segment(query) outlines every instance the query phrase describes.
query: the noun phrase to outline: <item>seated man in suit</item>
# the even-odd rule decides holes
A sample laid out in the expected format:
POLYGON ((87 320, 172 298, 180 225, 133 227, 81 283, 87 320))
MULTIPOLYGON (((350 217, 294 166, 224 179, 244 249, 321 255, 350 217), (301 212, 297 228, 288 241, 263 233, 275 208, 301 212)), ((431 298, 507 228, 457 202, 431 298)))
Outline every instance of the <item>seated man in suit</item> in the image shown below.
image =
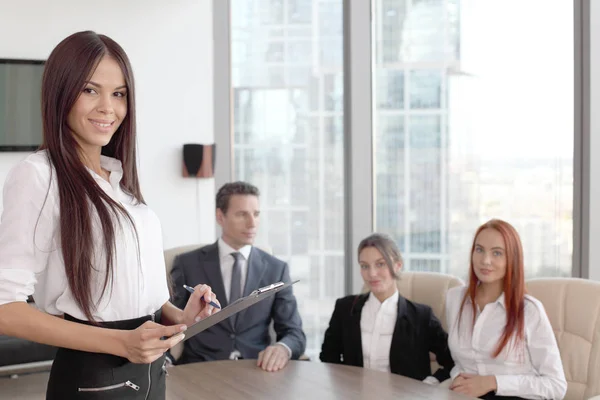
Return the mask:
MULTIPOLYGON (((216 219, 222 230, 222 235, 216 243, 178 256, 174 261, 171 276, 174 288, 173 303, 178 306, 186 304, 190 295, 184 288, 184 284, 193 287, 201 283, 210 285, 223 307, 261 287, 280 281, 290 282, 289 268, 286 263, 253 246, 259 222, 259 190, 246 182, 227 183, 220 188, 216 197, 216 219)), ((291 286, 240 312, 186 341, 179 364, 202 361, 243 358, 248 359, 258 358, 257 365, 267 371, 276 371, 286 366, 290 359, 297 359, 305 351, 306 339, 291 286), (272 345, 269 329, 272 320, 278 343, 272 345)))

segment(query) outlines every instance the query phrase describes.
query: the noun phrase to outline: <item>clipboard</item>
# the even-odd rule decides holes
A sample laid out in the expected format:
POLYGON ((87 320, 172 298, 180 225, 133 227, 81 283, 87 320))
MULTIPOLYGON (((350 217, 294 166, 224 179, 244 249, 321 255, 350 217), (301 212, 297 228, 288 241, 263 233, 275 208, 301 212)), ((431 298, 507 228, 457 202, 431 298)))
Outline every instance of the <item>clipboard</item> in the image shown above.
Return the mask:
POLYGON ((239 299, 221 310, 198 322, 190 326, 185 332, 185 336, 182 342, 185 341, 199 333, 241 311, 257 303, 300 281, 296 280, 296 281, 287 283, 279 282, 254 290, 250 295, 239 299))

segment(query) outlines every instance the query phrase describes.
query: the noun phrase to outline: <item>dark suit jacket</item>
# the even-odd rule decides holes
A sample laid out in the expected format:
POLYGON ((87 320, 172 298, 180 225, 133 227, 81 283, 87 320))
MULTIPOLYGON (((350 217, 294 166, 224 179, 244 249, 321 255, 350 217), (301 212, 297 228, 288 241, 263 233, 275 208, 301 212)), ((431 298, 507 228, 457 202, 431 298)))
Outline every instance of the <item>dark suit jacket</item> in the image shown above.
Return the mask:
MULTIPOLYGON (((441 367, 434 375, 440 382, 448 378, 454 363, 448 347, 447 334, 429 307, 418 303, 413 303, 399 295, 398 302, 398 315, 392 338, 389 360, 391 372, 416 379, 422 380, 431 374, 430 357, 428 352, 434 352, 441 367)), ((348 296, 337 300, 329 326, 326 331, 320 355, 321 361, 363 367, 363 358, 360 322, 362 309, 370 294, 366 294, 348 296)))
MULTIPOLYGON (((228 359, 232 351, 236 348, 244 358, 257 358, 259 352, 272 343, 268 325, 273 321, 277 340, 287 345, 292 351, 292 358, 297 359, 305 350, 306 338, 302 328, 302 322, 298 312, 296 300, 290 287, 238 313, 233 326, 233 319, 229 318, 198 334, 185 342, 183 353, 178 363, 228 359)), ((209 284, 223 307, 228 305, 221 271, 218 244, 214 243, 197 250, 179 255, 174 261, 171 276, 174 287, 173 294, 173 303, 183 310, 191 294, 183 288, 183 283, 193 287, 200 283, 209 284)), ((253 246, 247 265, 248 267, 243 297, 249 295, 253 290, 279 281, 290 282, 289 268, 286 263, 253 246)))

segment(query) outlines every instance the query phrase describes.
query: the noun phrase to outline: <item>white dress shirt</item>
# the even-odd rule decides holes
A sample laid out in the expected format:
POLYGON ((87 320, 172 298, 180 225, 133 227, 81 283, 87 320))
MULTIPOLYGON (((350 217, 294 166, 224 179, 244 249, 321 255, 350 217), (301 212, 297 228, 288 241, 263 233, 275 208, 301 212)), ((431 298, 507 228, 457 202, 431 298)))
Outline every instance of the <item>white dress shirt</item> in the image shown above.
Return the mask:
POLYGON ((477 309, 475 325, 472 329, 473 314, 471 301, 467 298, 459 327, 458 320, 460 306, 466 291, 466 286, 452 288, 447 292, 446 303, 446 316, 449 329, 449 347, 456 366, 451 370, 451 380, 462 372, 480 375, 495 375, 497 383, 496 395, 501 396, 515 396, 531 399, 562 399, 566 393, 567 385, 557 344, 551 325, 541 302, 529 295, 525 295, 524 343, 515 350, 511 340, 497 357, 493 359, 493 354, 496 349, 506 323, 505 299, 503 294, 494 302, 486 305, 482 310, 477 309))
POLYGON ((363 364, 364 368, 372 369, 386 372, 390 372, 390 364, 389 360, 392 337, 396 323, 398 311, 398 290, 391 296, 381 303, 371 292, 362 309, 360 322, 363 359, 363 364))
MULTIPOLYGON (((56 171, 50 169, 50 164, 45 151, 39 151, 29 156, 10 171, 3 188, 3 210, 0 222, 0 305, 19 301, 24 302, 29 295, 33 295, 37 306, 42 310, 53 315, 68 314, 81 320, 87 319, 75 301, 68 285, 60 244, 59 198, 56 171)), ((120 160, 102 156, 101 167, 110 172, 109 183, 94 172, 89 170, 97 183, 109 196, 125 208, 135 223, 139 240, 139 260, 136 241, 132 225, 121 216, 121 228, 115 229, 115 256, 113 273, 104 295, 100 300, 106 268, 102 234, 97 214, 92 213, 92 230, 95 256, 91 284, 92 300, 97 306, 92 315, 98 321, 113 321, 136 318, 156 312, 170 298, 166 280, 161 228, 158 217, 144 204, 136 204, 134 199, 121 190, 120 183, 123 174, 120 160)))
POLYGON ((233 267, 235 260, 232 254, 238 252, 242 254, 241 265, 241 288, 240 292, 243 296, 247 273, 247 263, 253 246, 247 245, 237 250, 236 250, 224 242, 222 238, 218 238, 218 246, 221 272, 227 299, 230 300, 231 284, 233 267))
MULTIPOLYGON (((248 245, 236 250, 229 246, 222 238, 218 238, 218 246, 221 272, 227 299, 230 298, 232 274, 235 260, 232 255, 232 253, 238 252, 242 254, 241 265, 241 288, 240 292, 243 296, 248 270, 248 260, 252 250, 252 246, 248 245)), ((292 350, 285 343, 277 342, 286 349, 290 358, 292 355, 292 350)), ((236 359, 242 355, 236 350, 230 354, 230 359, 236 359)))

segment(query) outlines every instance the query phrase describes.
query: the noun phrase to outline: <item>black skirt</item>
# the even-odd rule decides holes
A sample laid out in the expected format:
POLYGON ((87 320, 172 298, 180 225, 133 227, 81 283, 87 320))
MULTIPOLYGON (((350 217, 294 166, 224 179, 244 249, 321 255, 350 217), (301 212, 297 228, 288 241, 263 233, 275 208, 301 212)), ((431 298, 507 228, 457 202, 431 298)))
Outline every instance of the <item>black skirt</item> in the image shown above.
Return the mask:
MULTIPOLYGON (((164 355, 150 364, 135 364, 122 357, 108 354, 93 353, 63 348, 59 348, 53 363, 48 384, 46 396, 46 400, 66 400, 70 399, 93 400, 115 399, 130 400, 165 400, 165 387, 166 367, 164 355)), ((137 328, 145 322, 151 320, 160 321, 160 312, 136 319, 101 323, 102 327, 111 329, 132 330, 137 328)), ((64 319, 89 325, 88 321, 80 321, 66 314, 64 319)))

